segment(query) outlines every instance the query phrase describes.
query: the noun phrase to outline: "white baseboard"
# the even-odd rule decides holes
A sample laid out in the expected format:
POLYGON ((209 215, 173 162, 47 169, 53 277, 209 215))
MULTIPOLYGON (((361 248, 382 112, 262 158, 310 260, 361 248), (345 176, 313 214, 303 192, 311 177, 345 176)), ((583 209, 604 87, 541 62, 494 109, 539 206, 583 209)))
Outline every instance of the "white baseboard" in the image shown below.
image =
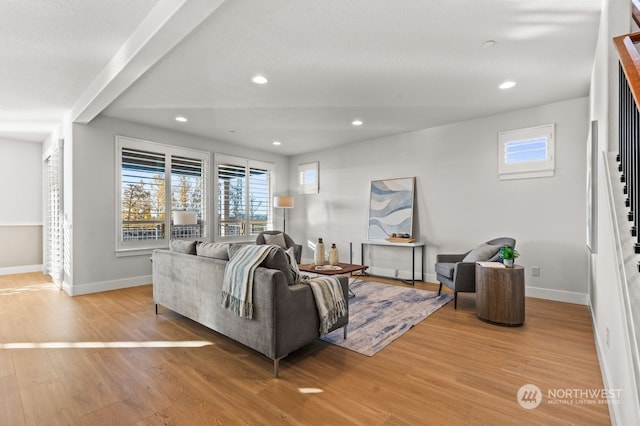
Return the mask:
POLYGON ((43 272, 43 264, 37 265, 28 265, 12 267, 6 267, 0 268, 0 275, 7 275, 24 273, 37 272, 43 272))
POLYGON ((525 294, 527 297, 531 297, 563 302, 584 305, 588 305, 588 295, 585 293, 580 293, 558 290, 525 286, 525 294))
POLYGON ((152 276, 150 275, 136 277, 117 280, 115 280, 76 285, 71 286, 66 282, 63 283, 63 289, 69 296, 75 296, 100 292, 120 289, 150 284, 152 281, 152 276))

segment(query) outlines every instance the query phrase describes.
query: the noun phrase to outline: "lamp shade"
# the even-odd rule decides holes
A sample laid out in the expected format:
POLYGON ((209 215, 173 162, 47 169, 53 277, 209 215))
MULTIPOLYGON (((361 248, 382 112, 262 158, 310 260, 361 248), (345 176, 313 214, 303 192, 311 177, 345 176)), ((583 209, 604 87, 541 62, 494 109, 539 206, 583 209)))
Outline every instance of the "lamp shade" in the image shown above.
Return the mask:
POLYGON ((274 198, 274 207, 277 208, 293 208, 294 206, 294 199, 293 197, 285 196, 277 196, 275 197, 274 198))
POLYGON ((174 225, 197 225, 197 215, 195 211, 173 211, 173 219, 174 225))

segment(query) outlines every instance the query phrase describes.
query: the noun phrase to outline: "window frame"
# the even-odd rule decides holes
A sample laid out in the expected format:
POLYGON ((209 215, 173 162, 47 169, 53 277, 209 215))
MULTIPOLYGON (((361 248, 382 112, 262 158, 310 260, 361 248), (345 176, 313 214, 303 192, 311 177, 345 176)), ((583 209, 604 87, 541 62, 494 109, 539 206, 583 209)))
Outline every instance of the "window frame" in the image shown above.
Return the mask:
POLYGON ((250 228, 251 217, 248 213, 244 221, 245 229, 249 229, 245 235, 232 236, 234 235, 224 236, 220 235, 219 199, 218 186, 219 164, 231 164, 239 166, 244 166, 246 172, 245 176, 246 182, 245 207, 249 205, 251 194, 249 190, 250 172, 251 168, 262 169, 269 171, 269 185, 267 197, 267 213, 268 215, 266 227, 268 230, 273 228, 274 213, 273 204, 273 197, 275 185, 275 164, 267 162, 249 159, 223 154, 214 154, 214 171, 213 182, 215 182, 214 196, 213 221, 215 230, 212 234, 216 241, 227 242, 250 242, 255 241, 255 235, 251 235, 250 228))
POLYGON ((555 170, 555 123, 501 132, 498 133, 498 172, 500 180, 520 179, 544 177, 550 177, 554 176, 555 170), (506 163, 506 157, 507 145, 510 143, 542 138, 546 138, 546 156, 545 160, 533 161, 525 161, 513 163, 506 163))
POLYGON ((209 171, 210 163, 210 152, 165 144, 119 135, 116 135, 115 152, 115 248, 116 256, 132 256, 150 253, 151 250, 159 248, 167 248, 171 239, 172 217, 171 193, 172 185, 172 157, 183 157, 202 161, 202 172, 203 182, 202 195, 201 234, 198 239, 207 240, 210 232, 209 201, 210 175, 209 171), (160 156, 164 155, 165 216, 164 220, 165 234, 164 238, 149 240, 122 240, 123 229, 122 222, 122 155, 123 149, 131 149, 155 153, 160 156))

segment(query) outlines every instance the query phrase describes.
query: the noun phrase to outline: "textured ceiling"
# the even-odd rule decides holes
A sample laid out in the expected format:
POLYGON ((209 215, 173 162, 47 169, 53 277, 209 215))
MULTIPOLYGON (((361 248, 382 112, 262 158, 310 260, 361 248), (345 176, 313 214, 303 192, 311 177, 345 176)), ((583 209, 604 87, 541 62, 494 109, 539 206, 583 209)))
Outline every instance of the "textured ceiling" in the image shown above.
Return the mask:
POLYGON ((41 141, 48 135, 52 127, 60 123, 75 101, 110 60, 155 4, 156 0, 0 0, 0 137, 10 139, 41 141))
MULTIPOLYGON (((114 96, 102 114, 289 155, 503 112, 588 95, 599 20, 601 0, 458 0, 454 1, 396 0, 246 0, 221 2, 220 7, 204 10, 195 29, 159 58, 140 67, 140 75, 114 96), (249 79, 259 72, 271 80, 264 86, 253 85, 249 79), (502 91, 496 87, 506 79, 518 82, 513 89, 502 91), (350 122, 357 117, 365 123, 356 129, 350 122), (187 124, 174 121, 177 114, 189 118, 187 124), (482 48, 486 40, 496 40, 494 47, 482 48), (282 141, 279 147, 272 146, 274 140, 282 141)), ((6 118, 25 121, 59 116, 70 108, 155 2, 145 1, 2 2, 0 8, 0 105, 0 131, 6 118), (8 48, 4 41, 5 33, 12 43, 8 48), (13 16, 7 17, 5 2, 13 16), (31 24, 33 14, 40 24, 31 24)), ((153 37, 162 40, 167 31, 160 23, 153 37)), ((198 7, 198 1, 190 0, 191 7, 198 7)))

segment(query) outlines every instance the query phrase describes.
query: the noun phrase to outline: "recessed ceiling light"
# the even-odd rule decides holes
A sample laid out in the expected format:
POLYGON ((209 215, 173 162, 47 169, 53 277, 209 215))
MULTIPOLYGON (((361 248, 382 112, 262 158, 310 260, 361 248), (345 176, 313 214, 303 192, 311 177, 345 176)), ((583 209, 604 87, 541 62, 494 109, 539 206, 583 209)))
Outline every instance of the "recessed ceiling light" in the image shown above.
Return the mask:
POLYGON ((253 83, 261 85, 268 83, 268 79, 265 76, 261 75, 256 75, 251 79, 253 83))
POLYGON ((351 122, 353 123, 350 123, 354 126, 361 126, 363 123, 363 121, 357 119, 351 122))
POLYGON ((189 120, 186 117, 182 116, 179 116, 175 117, 175 120, 179 122, 186 122, 189 120))
POLYGON ((497 43, 493 40, 487 40, 482 44, 482 48, 488 48, 492 47, 497 43))
POLYGON ((511 81, 506 81, 499 85, 500 90, 501 89, 508 89, 513 87, 517 84, 515 82, 511 81))
POLYGON ((281 142, 279 141, 273 141, 272 144, 276 146, 280 146, 281 144, 281 142))

